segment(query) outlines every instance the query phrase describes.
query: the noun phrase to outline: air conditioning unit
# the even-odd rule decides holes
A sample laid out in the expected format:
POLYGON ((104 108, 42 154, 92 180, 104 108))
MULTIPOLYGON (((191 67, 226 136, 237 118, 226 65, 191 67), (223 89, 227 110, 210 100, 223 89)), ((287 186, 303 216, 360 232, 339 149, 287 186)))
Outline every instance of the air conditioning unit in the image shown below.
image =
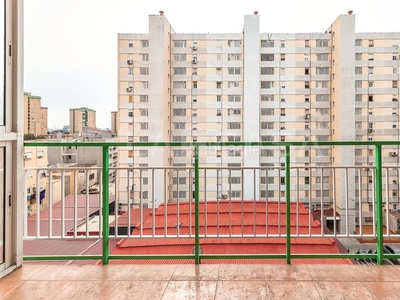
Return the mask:
POLYGON ((307 119, 311 118, 310 117, 310 114, 305 114, 304 118, 307 119))
POLYGON ((393 184, 397 184, 397 180, 393 180, 393 184))
POLYGON ((228 198, 227 194, 222 194, 221 197, 223 199, 227 199, 228 198))
POLYGON ((397 152, 389 152, 389 155, 395 157, 397 156, 397 152))
POLYGON ((193 117, 197 117, 197 113, 193 113, 193 117))
POLYGON ((129 65, 133 65, 133 60, 127 60, 127 64, 129 65))
POLYGON ((197 50, 197 46, 192 46, 192 50, 197 50))
POLYGON ((282 116, 283 116, 287 115, 284 113, 279 114, 282 116))
POLYGON ((133 87, 129 87, 127 88, 126 89, 127 92, 132 92, 133 91, 133 87))
POLYGON ((193 64, 197 64, 197 60, 193 59, 192 62, 193 64))
POLYGON ((371 129, 370 127, 368 130, 368 133, 372 133, 373 131, 372 127, 371 129))
POLYGON ((281 130, 285 130, 285 127, 280 127, 281 130))
POLYGON ((394 102, 397 102, 399 100, 396 98, 392 98, 393 103, 394 102))

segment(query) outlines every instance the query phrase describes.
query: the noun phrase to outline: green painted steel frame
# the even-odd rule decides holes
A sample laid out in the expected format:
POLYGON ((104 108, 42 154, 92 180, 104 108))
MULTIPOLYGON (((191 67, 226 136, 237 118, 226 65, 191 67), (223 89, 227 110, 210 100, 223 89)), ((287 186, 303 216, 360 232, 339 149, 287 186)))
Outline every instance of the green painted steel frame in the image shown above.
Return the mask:
POLYGON ((383 249, 383 223, 382 200, 382 146, 389 145, 400 146, 400 141, 332 141, 310 142, 159 142, 155 143, 151 142, 50 142, 37 141, 24 143, 24 147, 35 147, 39 146, 56 147, 66 146, 81 147, 102 147, 102 161, 103 165, 102 182, 103 191, 102 196, 102 255, 68 255, 46 256, 24 256, 23 261, 71 260, 101 260, 104 265, 108 264, 110 259, 116 259, 120 260, 129 259, 193 259, 195 264, 199 264, 202 259, 285 259, 287 264, 291 264, 291 259, 322 259, 326 258, 351 259, 363 259, 367 258, 376 259, 379 265, 383 264, 385 259, 400 259, 400 254, 384 254, 383 249), (286 179, 285 183, 286 221, 286 254, 254 254, 232 255, 228 254, 214 255, 202 254, 200 246, 199 215, 199 172, 200 168, 199 161, 199 147, 210 147, 213 146, 242 146, 246 147, 261 146, 285 146, 285 173, 286 179), (194 255, 115 255, 109 254, 109 234, 108 230, 109 212, 109 147, 127 147, 133 147, 137 146, 144 147, 193 147, 195 155, 195 239, 194 255), (290 246, 290 152, 290 146, 371 146, 375 146, 375 159, 376 179, 375 184, 376 198, 377 254, 292 254, 290 246))

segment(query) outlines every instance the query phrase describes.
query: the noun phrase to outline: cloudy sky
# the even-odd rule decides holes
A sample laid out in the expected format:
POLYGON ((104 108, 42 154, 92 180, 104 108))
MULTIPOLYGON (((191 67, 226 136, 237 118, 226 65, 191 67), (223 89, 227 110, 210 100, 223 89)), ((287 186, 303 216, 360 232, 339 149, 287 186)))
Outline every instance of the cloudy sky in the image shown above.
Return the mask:
POLYGON ((244 16, 258 10, 260 17, 260 31, 268 33, 291 32, 323 32, 341 14, 346 14, 351 8, 356 16, 356 32, 400 32, 400 23, 399 19, 400 1, 394 0, 343 0, 329 1, 313 0, 241 1, 235 0, 231 1, 149 0, 145 1, 133 0, 25 0, 25 91, 42 97, 42 106, 48 107, 49 128, 59 128, 69 123, 69 108, 86 106, 97 111, 97 127, 102 128, 110 127, 110 112, 117 109, 117 33, 148 33, 148 14, 157 14, 161 9, 177 33, 214 33, 241 32, 244 16))

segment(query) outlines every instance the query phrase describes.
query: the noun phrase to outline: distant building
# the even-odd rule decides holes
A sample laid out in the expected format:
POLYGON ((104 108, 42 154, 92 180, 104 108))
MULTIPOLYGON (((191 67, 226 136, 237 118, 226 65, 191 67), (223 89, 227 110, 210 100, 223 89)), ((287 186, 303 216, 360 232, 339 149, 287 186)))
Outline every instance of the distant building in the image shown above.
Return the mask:
POLYGON ((24 95, 24 118, 25 122, 24 127, 24 134, 30 134, 36 137, 39 136, 43 136, 47 134, 48 111, 47 107, 41 107, 41 97, 32 95, 26 92, 24 95))
POLYGON ((96 128, 96 111, 92 109, 86 107, 82 107, 80 108, 73 108, 69 110, 70 123, 69 127, 70 131, 70 133, 79 133, 79 134, 83 132, 83 128, 96 128))
POLYGON ((118 112, 116 111, 112 111, 111 114, 111 132, 113 136, 117 136, 118 120, 118 112))

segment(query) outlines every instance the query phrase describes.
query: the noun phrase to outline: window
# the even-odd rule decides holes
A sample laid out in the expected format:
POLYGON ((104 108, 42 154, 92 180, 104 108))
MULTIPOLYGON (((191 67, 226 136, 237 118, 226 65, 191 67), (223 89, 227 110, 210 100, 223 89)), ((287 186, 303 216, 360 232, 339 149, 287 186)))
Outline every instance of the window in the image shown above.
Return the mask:
POLYGON ((216 82, 216 87, 217 89, 221 89, 222 87, 222 82, 216 82))
POLYGON ((374 61, 374 57, 373 53, 369 53, 371 54, 368 54, 368 60, 372 61, 373 59, 374 61))
POLYGON ((310 84, 309 81, 305 81, 305 87, 304 85, 305 89, 309 89, 310 88, 310 84))
POLYGON ((241 167, 241 163, 229 163, 227 164, 229 169, 230 167, 232 171, 233 170, 235 170, 233 168, 241 167))
POLYGON ((217 114, 215 115, 220 116, 221 116, 221 110, 219 109, 217 109, 217 114))
POLYGON ((316 74, 318 75, 325 74, 323 75, 329 74, 329 67, 317 67, 316 70, 316 74))
POLYGON ((230 197, 233 198, 237 198, 241 197, 241 191, 234 191, 233 189, 230 193, 230 197))
POLYGON ((397 60, 397 55, 398 54, 394 53, 392 55, 392 60, 395 60, 393 61, 397 60))
POLYGON ((305 68, 305 72, 304 73, 305 75, 309 75, 310 73, 310 68, 305 68))
POLYGON ((328 61, 328 54, 326 53, 317 53, 317 61, 328 61))
POLYGON ((310 40, 305 40, 305 47, 310 47, 310 40))
POLYGON ((374 40, 369 40, 369 44, 368 42, 369 47, 374 47, 374 40))
POLYGON ((397 81, 392 81, 392 88, 397 88, 398 86, 397 81))
POLYGON ((316 156, 328 156, 329 152, 328 153, 328 149, 316 149, 316 156))
POLYGON ((355 44, 355 46, 362 46, 362 39, 356 39, 355 44))
POLYGON ((178 198, 178 194, 179 196, 179 198, 186 198, 186 191, 179 191, 179 194, 178 191, 173 191, 173 195, 172 197, 176 199, 178 198))
POLYGON ((186 116, 186 109, 173 109, 173 116, 186 116))
POLYGON ((186 95, 174 95, 173 98, 173 102, 186 102, 186 95))
POLYGON ((186 150, 173 150, 173 156, 176 157, 186 157, 186 150))
POLYGON ((149 41, 147 40, 141 40, 141 46, 145 48, 149 47, 149 41))
POLYGON ((133 47, 133 42, 130 41, 128 44, 128 47, 131 48, 133 47))
POLYGON ((373 87, 373 83, 374 85, 373 81, 369 81, 368 83, 368 87, 373 87))
POLYGON ((227 129, 241 129, 241 123, 239 122, 228 122, 227 125, 227 129))
POLYGON ((368 95, 368 100, 369 102, 373 102, 373 95, 368 95))
POLYGON ((174 54, 174 61, 186 61, 186 54, 174 54))
POLYGON ((148 150, 139 150, 139 157, 148 157, 148 150))
POLYGON ((229 54, 228 57, 228 61, 240 61, 241 59, 241 55, 239 54, 229 54))
POLYGON ((233 115, 241 115, 241 109, 228 109, 228 116, 233 115))
POLYGON ((129 158, 133 157, 133 150, 128 150, 128 157, 131 157, 129 158))
POLYGON ((141 130, 148 130, 148 123, 146 122, 141 122, 140 124, 141 130))
POLYGON ((281 48, 285 48, 285 40, 281 40, 281 48))
POLYGON ((149 82, 147 81, 143 81, 141 82, 142 88, 143 89, 148 89, 149 87, 149 82))
POLYGON ((274 141, 274 136, 268 135, 263 135, 259 138, 261 138, 261 141, 274 141))
POLYGON ((269 89, 273 88, 274 84, 274 82, 272 81, 261 81, 261 88, 264 89, 269 89))
POLYGON ((228 40, 228 47, 240 47, 241 43, 241 41, 239 40, 228 40))
POLYGON ((285 61, 285 54, 281 54, 280 57, 281 61, 285 61))
POLYGON ((185 124, 187 123, 181 122, 175 122, 173 123, 174 125, 174 129, 178 130, 181 129, 185 129, 185 124))
POLYGON ((226 152, 228 152, 228 156, 231 157, 237 157, 241 156, 241 150, 233 150, 231 149, 226 152))
POLYGON ((316 101, 319 102, 328 102, 329 100, 329 95, 327 94, 320 94, 316 95, 316 101))
POLYGON ((274 95, 261 95, 261 101, 274 101, 274 95))
POLYGON ((186 141, 186 136, 173 136, 173 141, 183 141, 181 142, 186 141))
POLYGON ((198 84, 197 81, 195 81, 192 83, 193 89, 197 89, 198 88, 198 84))
POLYGON ((272 40, 261 40, 261 47, 264 48, 264 47, 273 48, 274 46, 274 41, 272 40))
POLYGON ((327 122, 317 122, 317 129, 328 129, 329 127, 329 123, 327 122))
POLYGON ((186 75, 186 68, 182 67, 175 67, 177 68, 173 68, 173 74, 176 75, 186 75))
POLYGON ((261 61, 274 61, 274 54, 261 54, 261 61))
POLYGON ((148 136, 140 136, 139 139, 140 142, 148 142, 148 136))
POLYGON ((228 102, 241 102, 241 95, 228 95, 228 102))
POLYGON ((316 81, 316 88, 327 88, 329 87, 328 83, 329 85, 329 81, 316 81))
POLYGON ((149 68, 147 67, 140 67, 140 75, 148 75, 149 73, 149 68))
POLYGON ((329 136, 325 135, 317 135, 316 137, 317 141, 327 141, 329 140, 329 136))
POLYGON ((309 54, 304 54, 304 61, 309 61, 309 54))
POLYGON ((240 68, 228 68, 228 74, 231 75, 240 75, 240 68))
POLYGON ((140 109, 140 116, 148 116, 148 109, 140 109))
POLYGON ((221 102, 222 95, 221 97, 221 95, 217 95, 216 98, 217 102, 221 102))
POLYGON ((186 82, 184 81, 173 81, 173 88, 178 89, 186 88, 186 82))
POLYGON ((173 184, 186 184, 186 177, 173 177, 173 184))
POLYGON ((129 68, 128 71, 128 75, 134 75, 133 70, 133 68, 129 68))
POLYGON ((268 115, 273 116, 274 114, 274 109, 272 108, 262 108, 260 109, 261 115, 268 115))
POLYGON ((368 67, 368 74, 373 74, 373 67, 368 67))
POLYGON ((274 150, 270 149, 261 149, 260 151, 260 155, 263 157, 273 157, 274 155, 274 150))
POLYGON ((241 136, 228 136, 228 141, 233 141, 231 142, 236 141, 241 141, 241 136))
POLYGON ((329 109, 327 108, 317 108, 316 111, 318 114, 323 115, 328 115, 329 113, 329 109))
POLYGON ((217 54, 216 59, 217 61, 221 61, 222 60, 221 55, 222 54, 217 54))
POLYGON ((355 67, 355 74, 362 74, 362 67, 355 67))
POLYGON ((327 40, 319 39, 317 40, 316 41, 316 47, 328 47, 328 45, 329 41, 327 40))
POLYGON ((139 100, 140 98, 140 102, 148 102, 148 95, 140 95, 139 100))
POLYGON ((240 82, 238 81, 228 81, 228 88, 236 88, 240 87, 240 82))
POLYGON ((147 54, 140 54, 140 60, 143 61, 149 61, 149 55, 147 54))
POLYGON ((272 67, 261 67, 261 75, 274 75, 274 68, 272 67))
POLYGON ((261 129, 274 129, 274 123, 272 122, 261 122, 261 129))
POLYGON ((174 47, 186 47, 186 40, 174 40, 174 47))

